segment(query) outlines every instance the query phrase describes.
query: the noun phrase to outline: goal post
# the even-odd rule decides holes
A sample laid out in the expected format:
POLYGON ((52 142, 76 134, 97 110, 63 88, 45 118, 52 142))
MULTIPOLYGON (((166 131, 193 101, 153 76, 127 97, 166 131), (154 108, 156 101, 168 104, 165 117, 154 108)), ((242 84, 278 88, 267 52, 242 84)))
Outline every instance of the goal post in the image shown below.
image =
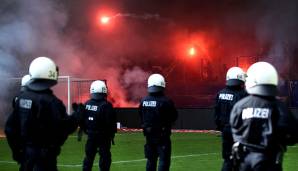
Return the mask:
POLYGON ((91 79, 77 78, 69 76, 59 76, 58 79, 58 84, 52 88, 54 91, 56 96, 62 100, 66 106, 67 110, 68 115, 72 112, 72 104, 73 102, 80 103, 84 103, 89 97, 89 90, 91 83, 95 80, 91 79))
POLYGON ((66 79, 67 81, 67 113, 70 114, 71 112, 71 103, 72 105, 71 96, 71 77, 69 76, 60 76, 58 77, 58 81, 59 83, 59 79, 66 79))
MULTIPOLYGON (((94 79, 76 78, 71 76, 65 75, 63 76, 59 76, 58 79, 58 84, 53 87, 52 89, 54 93, 58 98, 62 100, 66 107, 66 110, 69 115, 72 111, 72 103, 75 102, 80 103, 84 103, 89 97, 89 92, 90 86, 93 81, 95 81, 94 79)), ((7 83, 10 87, 14 86, 15 87, 20 87, 21 83, 21 77, 12 77, 7 79, 7 83)), ((14 91, 16 92, 11 92, 16 96, 19 90, 14 91)))

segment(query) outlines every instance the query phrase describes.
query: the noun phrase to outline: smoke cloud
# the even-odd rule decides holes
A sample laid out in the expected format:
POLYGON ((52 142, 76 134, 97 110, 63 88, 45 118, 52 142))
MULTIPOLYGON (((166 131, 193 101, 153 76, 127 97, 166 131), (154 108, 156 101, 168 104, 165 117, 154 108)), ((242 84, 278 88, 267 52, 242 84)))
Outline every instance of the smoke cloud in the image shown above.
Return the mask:
POLYGON ((298 35, 297 31, 298 27, 298 22, 296 17, 298 14, 298 2, 293 0, 287 0, 280 3, 280 1, 274 0, 273 1, 263 0, 261 5, 263 10, 262 14, 257 24, 256 34, 259 41, 263 44, 269 44, 269 47, 266 53, 267 61, 271 62, 278 67, 279 71, 283 73, 285 72, 289 72, 290 65, 290 61, 293 56, 294 49, 298 42, 298 35))
MULTIPOLYGON (((295 49, 297 53, 298 25, 297 14, 298 2, 294 0, 246 0, 242 1, 234 0, 217 1, 179 0, 153 0, 149 1, 129 0, 120 1, 114 0, 99 1, 91 0, 82 1, 64 0, 1 0, 0 7, 0 75, 2 79, 14 77, 21 77, 26 74, 31 60, 38 56, 47 56, 53 58, 60 68, 60 75, 69 75, 77 78, 98 79, 103 79, 107 80, 110 98, 115 106, 137 106, 138 100, 146 94, 146 79, 152 72, 158 72, 167 76, 168 94, 174 94, 180 102, 185 102, 178 105, 182 106, 186 103, 195 106, 199 106, 199 102, 183 97, 202 97, 202 93, 209 94, 224 82, 224 74, 228 68, 235 65, 236 57, 256 57, 273 63, 283 75, 287 75, 289 68, 294 68, 295 49), (116 11, 113 20, 113 24, 105 28, 96 22, 97 11, 102 7, 101 3, 109 4, 116 11), (194 43, 202 55, 190 60, 187 57, 185 48, 194 43), (208 88, 206 92, 204 86, 208 88)), ((0 84, 1 90, 0 94, 1 104, 10 101, 14 93, 6 94, 11 86, 11 82, 0 84)), ((8 115, 4 112, 0 113, 0 120, 8 115)))
MULTIPOLYGON (((124 59, 129 55, 133 55, 133 50, 124 51, 126 54, 113 53, 113 47, 104 45, 100 48, 100 52, 93 52, 90 48, 86 48, 82 41, 80 33, 74 30, 67 29, 68 19, 67 9, 59 0, 2 0, 0 6, 0 74, 2 83, 0 85, 1 90, 0 95, 1 110, 0 117, 0 127, 3 126, 11 108, 11 102, 12 98, 19 90, 19 81, 11 81, 10 78, 15 77, 21 77, 28 73, 28 67, 30 63, 35 57, 42 56, 46 56, 52 58, 59 65, 60 75, 69 75, 75 77, 95 79, 106 79, 108 84, 110 97, 114 103, 114 106, 137 106, 137 102, 140 98, 146 92, 144 80, 149 74, 140 67, 134 68, 131 64, 131 59, 124 59), (134 81, 127 81, 133 77, 134 81), (13 86, 13 91, 7 91, 12 88, 13 86)), ((155 18, 160 16, 147 14, 141 17, 131 15, 143 19, 155 18)), ((119 46, 124 46, 123 42, 120 42, 119 46)), ((117 46, 116 40, 114 45, 117 46)), ((135 41, 139 41, 137 37, 135 41)), ((139 42, 143 45, 145 43, 139 42)))
POLYGON ((160 19, 160 15, 158 14, 147 14, 149 13, 141 15, 140 15, 129 13, 119 13, 115 15, 110 18, 124 17, 128 17, 132 18, 145 20, 154 19, 158 20, 160 19))

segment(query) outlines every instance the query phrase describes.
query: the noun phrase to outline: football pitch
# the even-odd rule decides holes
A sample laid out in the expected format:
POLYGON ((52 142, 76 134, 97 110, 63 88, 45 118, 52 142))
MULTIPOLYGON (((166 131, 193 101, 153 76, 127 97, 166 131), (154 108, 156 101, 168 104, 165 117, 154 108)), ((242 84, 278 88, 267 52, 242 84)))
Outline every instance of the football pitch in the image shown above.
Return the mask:
MULTIPOLYGON (((172 150, 171 171, 196 171, 200 170, 205 171, 220 171, 222 161, 221 156, 221 138, 219 135, 203 133, 173 133, 172 138, 172 150)), ((145 170, 145 165, 146 161, 144 158, 143 148, 144 144, 144 138, 142 133, 118 133, 115 138, 116 145, 112 147, 112 158, 113 162, 111 168, 112 171, 140 171, 145 170)), ((84 147, 86 139, 86 135, 84 135, 82 142, 77 142, 76 136, 70 136, 64 145, 58 160, 58 166, 60 171, 78 171, 82 170, 82 162, 84 155, 84 147)), ((5 138, 0 138, 0 171, 14 171, 18 170, 18 166, 11 158, 11 154, 5 138)), ((283 166, 285 171, 298 171, 298 146, 293 146, 288 148, 288 150, 285 156, 283 166)), ((94 163, 93 170, 98 170, 98 156, 94 163)))

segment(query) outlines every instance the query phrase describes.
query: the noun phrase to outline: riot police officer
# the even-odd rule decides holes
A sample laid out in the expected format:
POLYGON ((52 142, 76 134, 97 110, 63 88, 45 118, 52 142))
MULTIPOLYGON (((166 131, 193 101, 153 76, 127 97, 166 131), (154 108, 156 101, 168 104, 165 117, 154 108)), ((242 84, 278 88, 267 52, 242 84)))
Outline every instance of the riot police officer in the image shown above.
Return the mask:
POLYGON ((295 135, 297 130, 294 118, 284 105, 276 97, 277 93, 278 77, 276 69, 270 64, 266 62, 258 62, 249 67, 247 72, 246 89, 250 95, 244 98, 235 104, 231 114, 230 123, 232 128, 232 132, 235 143, 233 147, 233 156, 238 166, 237 170, 244 171, 282 171, 282 157, 285 150, 286 146, 295 143, 295 135))
POLYGON ((50 58, 44 57, 38 57, 31 62, 29 69, 30 79, 27 84, 27 90, 22 92, 17 99, 12 113, 7 120, 5 127, 5 131, 7 139, 13 154, 13 159, 22 164, 20 170, 29 171, 57 171, 57 157, 60 153, 60 149, 69 134, 75 130, 78 124, 76 115, 68 116, 64 105, 53 93, 50 88, 56 84, 57 84, 58 74, 58 68, 54 62, 50 58))
POLYGON ((83 119, 80 126, 88 136, 87 142, 85 148, 85 158, 83 162, 83 171, 91 171, 96 153, 99 152, 100 157, 99 166, 101 171, 106 171, 110 170, 111 162, 111 151, 110 153, 111 146, 111 142, 113 142, 113 139, 117 130, 116 123, 116 114, 112 105, 107 99, 107 94, 108 92, 107 87, 104 81, 97 80, 91 83, 90 89, 91 99, 86 102, 84 112, 83 119))
MULTIPOLYGON (((28 83, 30 79, 30 75, 28 74, 26 75, 24 75, 21 80, 21 86, 19 94, 20 94, 25 91, 27 90, 27 83, 28 83)), ((15 96, 13 99, 12 104, 13 109, 15 106, 15 104, 18 98, 18 96, 15 96)))
POLYGON ((222 132, 222 156, 224 160, 222 168, 222 171, 231 171, 232 169, 232 161, 230 158, 232 146, 234 142, 233 141, 231 130, 231 127, 229 123, 230 115, 230 113, 235 103, 244 97, 248 95, 247 94, 244 88, 245 78, 245 74, 243 70, 241 68, 237 67, 233 67, 228 70, 228 71, 226 75, 226 87, 220 91, 219 92, 216 97, 215 114, 215 122, 218 130, 222 132))
POLYGON ((157 166, 157 160, 159 157, 159 162, 158 171, 168 171, 170 167, 171 153, 171 142, 170 138, 172 125, 177 119, 177 112, 173 102, 169 98, 164 95, 164 91, 166 86, 164 77, 159 74, 152 74, 148 79, 148 91, 149 95, 143 98, 140 103, 139 110, 144 135, 146 138, 146 143, 144 147, 145 155, 147 159, 146 170, 149 171, 155 171, 157 166))
MULTIPOLYGON (((28 83, 30 79, 30 75, 24 75, 21 80, 21 86, 19 94, 13 98, 12 103, 12 108, 14 109, 16 105, 16 103, 18 99, 20 94, 27 90, 27 83, 28 83)), ((13 152, 13 159, 18 162, 18 163, 20 166, 19 170, 22 171, 24 166, 23 165, 24 155, 19 153, 20 152, 16 152, 19 150, 15 150, 15 152, 13 152)), ((14 144, 18 143, 18 139, 10 138, 8 138, 8 143, 10 147, 14 147, 14 144)))

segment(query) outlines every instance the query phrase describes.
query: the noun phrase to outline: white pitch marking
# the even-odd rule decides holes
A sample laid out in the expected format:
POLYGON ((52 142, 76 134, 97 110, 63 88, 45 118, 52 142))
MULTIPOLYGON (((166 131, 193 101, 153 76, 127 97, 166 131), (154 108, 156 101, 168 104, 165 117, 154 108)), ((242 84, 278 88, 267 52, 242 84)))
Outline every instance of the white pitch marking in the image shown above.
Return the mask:
MULTIPOLYGON (((220 153, 203 153, 201 154, 193 154, 187 155, 173 156, 170 158, 174 159, 178 158, 195 157, 200 156, 215 155, 220 153)), ((137 162, 142 162, 147 160, 145 159, 138 159, 134 160, 130 160, 116 161, 112 162, 112 164, 130 163, 137 162)), ((82 164, 59 164, 56 166, 61 167, 82 167, 82 164)), ((9 164, 17 164, 16 162, 10 161, 0 161, 0 163, 9 164)), ((97 164, 92 165, 95 166, 97 166, 97 164)))

